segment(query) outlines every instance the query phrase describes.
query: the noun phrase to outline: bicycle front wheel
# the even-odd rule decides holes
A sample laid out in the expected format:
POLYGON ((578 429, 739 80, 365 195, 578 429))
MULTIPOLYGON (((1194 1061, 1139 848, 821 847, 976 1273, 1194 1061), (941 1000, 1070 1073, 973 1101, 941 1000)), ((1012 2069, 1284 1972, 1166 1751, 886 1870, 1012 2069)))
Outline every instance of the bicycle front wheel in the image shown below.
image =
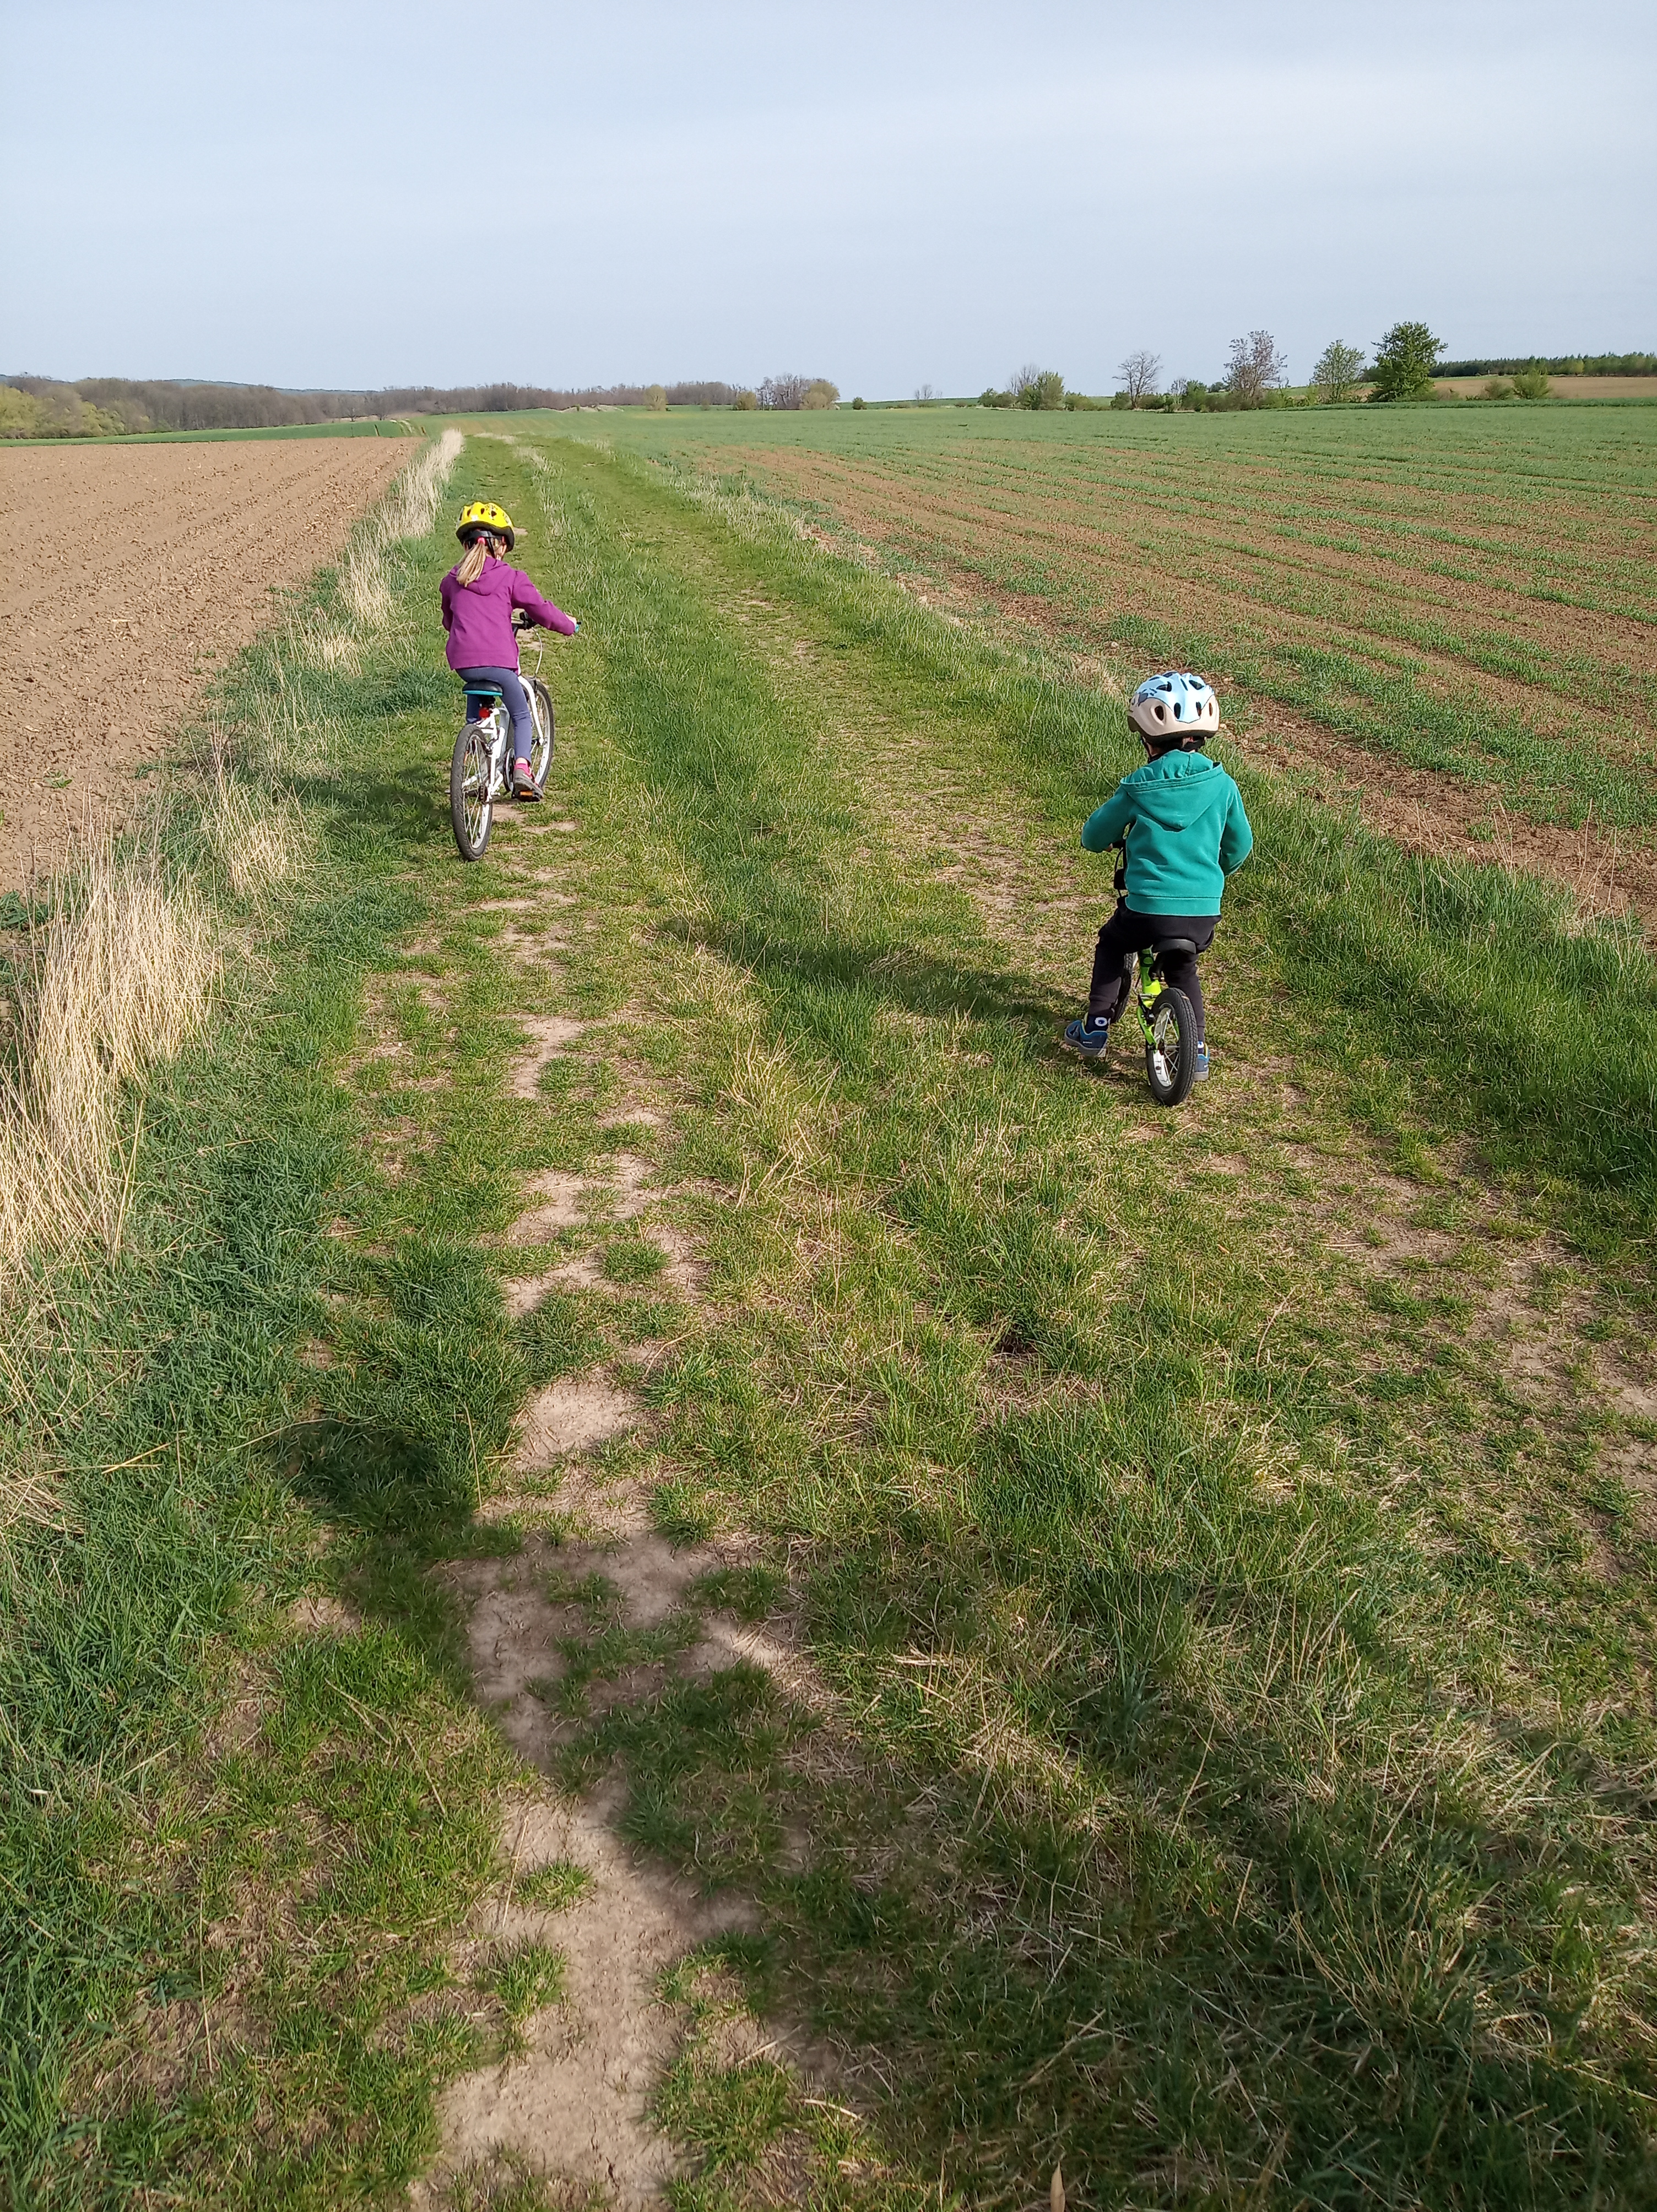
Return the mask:
POLYGON ((1146 1050, 1148 1082, 1153 1096, 1160 1105, 1171 1108, 1185 1102, 1196 1080, 1197 1036, 1195 1012, 1186 994, 1166 985, 1156 997, 1146 1050))
POLYGON ((471 862, 480 860, 487 848, 492 820, 492 766, 490 744, 483 723, 467 722, 456 739, 452 758, 450 782, 451 820, 460 857, 471 862))
POLYGON ((530 696, 534 730, 530 758, 531 771, 537 790, 544 793, 553 756, 555 742, 555 715, 550 691, 545 683, 538 678, 531 678, 526 686, 530 696))

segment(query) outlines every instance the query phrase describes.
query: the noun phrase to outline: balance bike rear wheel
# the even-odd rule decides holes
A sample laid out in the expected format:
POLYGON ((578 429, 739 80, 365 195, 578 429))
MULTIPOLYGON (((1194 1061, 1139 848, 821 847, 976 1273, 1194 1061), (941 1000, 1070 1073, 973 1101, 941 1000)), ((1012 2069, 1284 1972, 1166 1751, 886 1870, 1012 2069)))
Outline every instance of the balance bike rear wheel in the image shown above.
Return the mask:
POLYGON ((1197 1035, 1195 1012, 1186 994, 1166 985, 1155 998, 1151 1019, 1151 1035, 1146 1047, 1148 1083, 1154 1097, 1161 1106, 1172 1108, 1185 1103, 1196 1080, 1197 1035))

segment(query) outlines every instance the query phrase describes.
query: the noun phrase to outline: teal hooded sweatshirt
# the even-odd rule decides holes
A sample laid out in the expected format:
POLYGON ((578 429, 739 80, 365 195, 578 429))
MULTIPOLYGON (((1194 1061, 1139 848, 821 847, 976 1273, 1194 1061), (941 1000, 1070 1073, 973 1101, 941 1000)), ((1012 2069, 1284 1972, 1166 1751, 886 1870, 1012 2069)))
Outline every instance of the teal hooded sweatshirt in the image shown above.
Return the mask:
POLYGON ((1203 754, 1175 750, 1150 760, 1123 779, 1112 796, 1089 817, 1081 832, 1082 847, 1097 853, 1124 842, 1126 854, 1125 900, 1137 914, 1216 916, 1221 910, 1225 878, 1248 857, 1253 841, 1240 790, 1225 769, 1203 754))

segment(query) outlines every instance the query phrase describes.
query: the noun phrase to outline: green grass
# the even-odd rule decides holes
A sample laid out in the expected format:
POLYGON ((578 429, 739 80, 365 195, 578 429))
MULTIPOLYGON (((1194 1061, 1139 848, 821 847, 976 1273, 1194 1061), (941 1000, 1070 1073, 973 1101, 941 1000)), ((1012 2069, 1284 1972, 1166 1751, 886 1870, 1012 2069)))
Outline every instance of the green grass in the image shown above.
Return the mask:
POLYGON ((1648 825, 1656 819, 1657 692, 1642 629, 1657 615, 1649 588, 1651 453, 1657 417, 1342 408, 1207 417, 1105 416, 1064 418, 951 410, 874 422, 849 415, 574 427, 739 489, 751 483, 789 495, 817 526, 873 541, 886 559, 1004 617, 1034 619, 1074 650, 1203 665, 1256 712, 1284 705, 1359 744, 1500 790, 1508 804, 1540 821, 1648 825), (1612 619, 1608 625, 1552 618, 1558 607, 1612 619))
MULTIPOLYGON (((621 1780, 624 1834, 702 1885, 752 1894, 757 1928, 685 1961, 663 1992, 685 2030, 656 2110, 689 2159, 683 2206, 1028 2204, 1061 2159, 1073 2202, 1521 2207, 1651 2201, 1651 1537, 1597 1361, 1639 1374, 1648 1322, 1653 1002, 1643 947, 1493 870, 1422 867, 1278 783, 1246 778, 1259 843, 1209 965, 1217 1077, 1182 1115, 1158 1115, 1131 1064, 1085 1071, 1057 1050, 1104 886, 1075 848, 1075 825, 1130 757, 1118 706, 803 542, 765 501, 709 500, 586 433, 548 425, 543 458, 472 444, 452 488, 527 517, 536 577, 583 625, 555 670, 567 838, 514 824, 478 870, 453 860, 442 784, 453 713, 431 611, 443 534, 399 557, 397 615, 348 674, 302 670, 278 640, 244 660, 225 705, 245 733, 278 698, 338 734, 326 757, 283 771, 312 855, 228 981, 220 1027, 150 1092, 125 1256, 44 1283, 7 1340, 61 1472, 64 1528, 13 1542, 0 1878, 0 2167, 20 2203, 332 2205, 392 2200, 436 2148, 435 2087, 504 2045, 563 1990, 557 1938, 484 1960, 493 2026, 456 1983, 451 1947, 484 1889, 507 1893, 497 1810, 515 1765, 471 1705, 442 1562, 518 1541, 472 1513, 496 1486, 526 1394, 653 1340, 652 1430, 607 1455, 673 1540, 741 1540, 654 1628, 630 1626, 606 1574, 563 1577, 566 1781, 621 1780), (649 1239, 626 1223, 503 1249, 527 1172, 594 1170, 621 1147, 648 1150, 709 1270, 699 1301, 670 1291, 649 1239), (677 1662, 713 1615, 789 1629, 809 1696, 746 1662, 685 1675, 677 1662), (506 1092, 520 1010, 588 1024, 530 1102, 506 1092), (779 2019, 874 2060, 815 2102, 765 2024, 779 2019), (545 897, 567 940, 557 969, 510 962, 493 899, 545 897), (558 1291, 512 1324, 500 1284, 600 1243, 607 1287, 558 1291), (1542 1389, 1505 1358, 1514 1334, 1544 1359, 1542 1389), (644 1088, 662 1126, 612 1126, 644 1088), (291 1613, 320 1588, 355 1619, 291 1613), (655 1684, 617 1704, 601 1692, 635 1668, 655 1684)), ((462 2178, 454 2203, 564 2202, 527 2169, 462 2178)), ((515 1881, 532 1908, 578 1909, 581 1870, 559 1863, 515 1881)))
POLYGON ((1644 2173, 1638 2036, 1599 2008, 1649 2004, 1637 1936, 1643 1848, 1611 1809, 1645 1756, 1644 1656, 1650 1638, 1642 1539, 1610 1590, 1570 1527, 1597 1441, 1590 1394, 1538 1427, 1468 1352, 1465 1320, 1499 1232, 1471 1208, 1467 1267, 1364 1293, 1333 1276, 1284 1175, 1237 1201, 1196 1180, 1234 1132, 1262 1155, 1315 1141, 1331 1166, 1374 1130, 1432 1201, 1441 1146, 1468 1131, 1509 1172, 1636 1237, 1650 1198, 1636 1112, 1596 1160, 1563 1042, 1550 1077, 1520 1050, 1520 1031, 1572 990, 1627 995, 1630 1107, 1651 1068, 1649 980, 1633 945, 1571 939, 1548 904, 1490 872, 1424 872, 1255 784, 1264 853, 1237 910, 1228 1022, 1287 1054, 1303 1100, 1121 1141, 1147 1110, 1065 1067, 1049 1042, 1062 1004, 891 838, 893 817, 929 811, 929 750, 991 818, 1044 845, 1124 751, 1101 711, 994 659, 778 536, 732 539, 606 458, 561 451, 560 550, 601 645, 616 739, 583 790, 600 911, 636 916, 631 989, 664 940, 678 963, 648 1033, 652 1060, 701 1103, 676 1157, 692 1185, 761 1194, 704 1210, 716 1301, 657 1385, 676 1527, 690 1503, 769 1534, 795 1564, 818 1658, 886 1787, 836 1788, 812 1768, 807 1731, 752 1669, 597 1719, 571 1776, 626 1765, 638 1838, 767 1898, 794 2004, 887 2057, 917 2171, 942 2141, 972 2202, 996 2203, 1053 2150, 1106 2202, 1175 2154, 1221 2191, 1273 2173, 1314 2201, 1560 2202, 1644 2173), (901 725, 919 788, 880 793, 889 759, 841 737, 901 725), (789 1874, 777 1839, 792 1820, 814 1837, 812 1872, 789 1874), (1541 1796, 1520 1812, 1513 1790, 1539 1759, 1541 1796), (1365 1034, 1380 1006, 1393 1049, 1381 1060, 1365 1034), (1513 2043, 1480 2021, 1527 2021, 1513 2043))

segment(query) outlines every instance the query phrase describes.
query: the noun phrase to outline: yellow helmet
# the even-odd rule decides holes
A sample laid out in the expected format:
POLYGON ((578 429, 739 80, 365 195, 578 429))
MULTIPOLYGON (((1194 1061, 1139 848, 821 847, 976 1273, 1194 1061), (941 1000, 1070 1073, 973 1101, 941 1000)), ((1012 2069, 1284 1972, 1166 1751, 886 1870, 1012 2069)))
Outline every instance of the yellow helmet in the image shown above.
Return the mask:
POLYGON ((478 533, 486 531, 495 535, 504 537, 509 552, 515 547, 516 533, 509 517, 500 506, 491 501, 477 501, 466 506, 462 512, 456 534, 462 543, 469 544, 478 533))

